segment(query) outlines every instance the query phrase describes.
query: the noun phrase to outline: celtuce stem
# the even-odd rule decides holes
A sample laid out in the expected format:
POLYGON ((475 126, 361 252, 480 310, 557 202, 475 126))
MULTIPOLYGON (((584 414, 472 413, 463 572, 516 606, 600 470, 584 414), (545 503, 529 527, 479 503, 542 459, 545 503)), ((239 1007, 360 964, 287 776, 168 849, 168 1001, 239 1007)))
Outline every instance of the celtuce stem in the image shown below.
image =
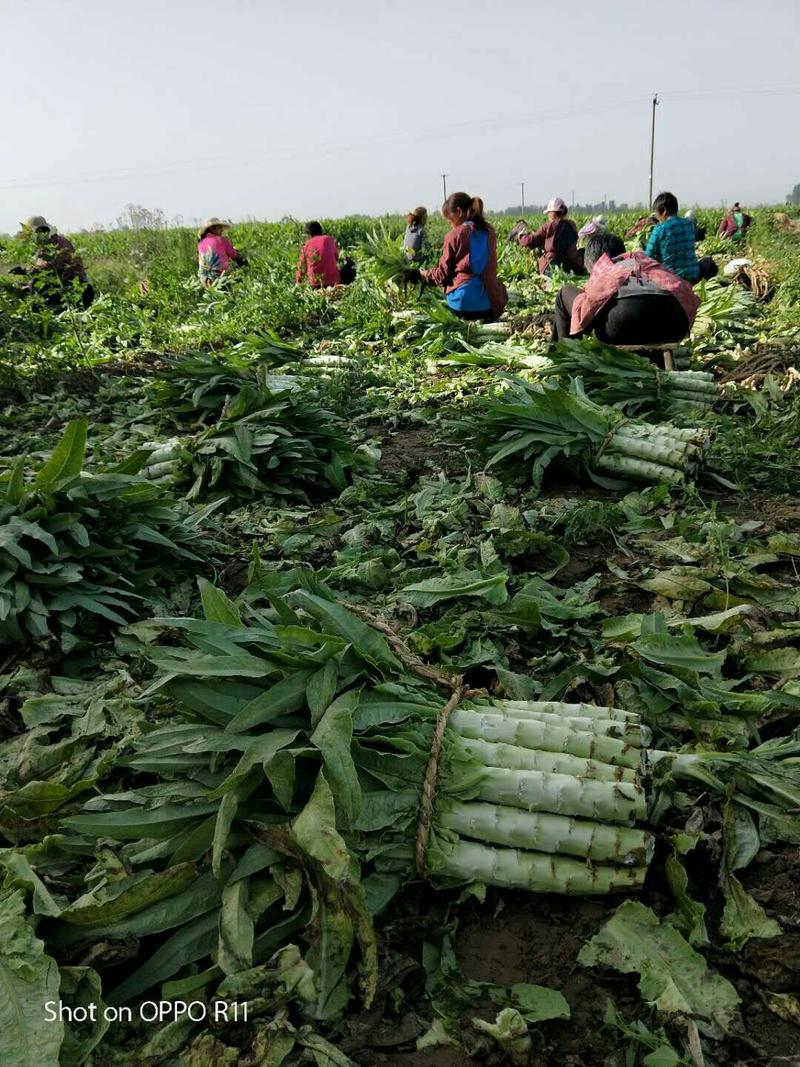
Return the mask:
POLYGON ((635 867, 597 865, 572 858, 491 846, 461 839, 452 843, 438 843, 431 859, 431 873, 464 882, 478 882, 499 887, 525 890, 538 893, 556 893, 566 895, 593 895, 636 890, 643 884, 647 870, 647 866, 635 867))
POLYGON ((437 824, 461 835, 478 841, 540 852, 569 855, 626 866, 643 866, 649 861, 653 850, 652 836, 637 828, 611 825, 544 812, 531 813, 489 803, 448 801, 437 815, 437 824))

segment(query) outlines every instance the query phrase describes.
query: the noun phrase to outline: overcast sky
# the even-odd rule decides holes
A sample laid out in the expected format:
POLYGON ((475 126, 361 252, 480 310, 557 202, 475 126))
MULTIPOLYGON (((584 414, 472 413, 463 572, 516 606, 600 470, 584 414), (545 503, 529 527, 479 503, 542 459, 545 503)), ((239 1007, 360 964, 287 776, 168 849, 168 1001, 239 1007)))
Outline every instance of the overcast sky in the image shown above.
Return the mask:
POLYGON ((132 201, 190 221, 211 214, 237 219, 328 216, 439 207, 444 170, 449 189, 481 194, 490 210, 518 203, 523 179, 527 204, 558 195, 579 201, 640 201, 647 195, 650 98, 658 90, 655 188, 671 188, 683 203, 780 202, 800 178, 800 0, 618 0, 614 3, 459 0, 446 4, 433 0, 214 0, 0 0, 0 62, 4 83, 0 144, 0 230, 11 231, 28 215, 42 213, 64 230, 110 222, 132 201))

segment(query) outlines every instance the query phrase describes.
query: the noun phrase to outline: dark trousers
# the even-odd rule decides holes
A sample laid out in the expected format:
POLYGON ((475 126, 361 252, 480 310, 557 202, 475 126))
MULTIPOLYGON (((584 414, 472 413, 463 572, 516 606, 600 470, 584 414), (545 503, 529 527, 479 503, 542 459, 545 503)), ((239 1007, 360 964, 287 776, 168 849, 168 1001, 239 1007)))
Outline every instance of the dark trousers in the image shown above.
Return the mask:
POLYGON ((497 318, 490 309, 483 311, 476 311, 458 310, 450 308, 451 312, 460 319, 467 321, 494 322, 497 318))
MULTIPOLYGON (((611 344, 657 344, 679 341, 689 333, 689 324, 686 315, 677 299, 671 296, 643 295, 619 299, 615 297, 602 309, 582 334, 593 333, 602 341, 611 344)), ((581 290, 572 286, 564 286, 556 298, 552 338, 555 342, 569 337, 572 307, 581 290)))
POLYGON ((718 268, 712 257, 704 257, 699 260, 699 268, 700 272, 699 276, 701 280, 715 277, 718 273, 718 268))

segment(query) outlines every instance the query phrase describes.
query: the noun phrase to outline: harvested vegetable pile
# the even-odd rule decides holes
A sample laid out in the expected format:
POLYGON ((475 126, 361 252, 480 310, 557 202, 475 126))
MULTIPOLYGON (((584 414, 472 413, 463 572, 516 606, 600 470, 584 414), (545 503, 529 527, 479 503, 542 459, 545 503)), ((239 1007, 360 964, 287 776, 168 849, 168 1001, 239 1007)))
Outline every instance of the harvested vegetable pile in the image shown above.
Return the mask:
POLYGON ((537 487, 549 465, 559 458, 577 471, 585 469, 598 484, 610 485, 610 475, 618 486, 625 478, 654 483, 680 484, 695 475, 702 465, 709 446, 710 432, 703 428, 681 428, 668 423, 652 424, 623 417, 614 409, 594 403, 584 394, 579 379, 572 393, 552 382, 532 383, 510 378, 504 391, 479 401, 474 431, 491 465, 530 463, 530 478, 537 487))
MULTIPOLYGON (((511 220, 497 219, 500 274, 514 289, 508 312, 490 327, 455 319, 433 288, 403 287, 402 220, 338 220, 328 228, 358 267, 357 281, 328 293, 291 285, 301 229, 292 221, 234 228, 250 267, 207 289, 196 283, 193 236, 174 230, 80 235, 78 245, 101 295, 89 309, 52 310, 19 292, 13 274, 0 285, 3 398, 0 434, 0 1050, 9 1064, 86 1067, 253 1067, 541 1064, 777 1067, 797 1053, 800 832, 800 596, 797 592, 800 401, 790 355, 796 342, 800 254, 785 226, 760 210, 741 253, 759 266, 755 293, 725 276, 697 287, 703 304, 677 374, 589 339, 548 345, 554 296, 569 275, 539 276, 530 254, 505 240, 511 220)), ((446 224, 430 218, 425 265, 435 262, 446 224)), ((9 239, 4 263, 24 262, 25 249, 9 239)), ((610 215, 611 229, 623 233, 635 219, 610 215)), ((701 224, 715 233, 720 213, 702 212, 701 224)))

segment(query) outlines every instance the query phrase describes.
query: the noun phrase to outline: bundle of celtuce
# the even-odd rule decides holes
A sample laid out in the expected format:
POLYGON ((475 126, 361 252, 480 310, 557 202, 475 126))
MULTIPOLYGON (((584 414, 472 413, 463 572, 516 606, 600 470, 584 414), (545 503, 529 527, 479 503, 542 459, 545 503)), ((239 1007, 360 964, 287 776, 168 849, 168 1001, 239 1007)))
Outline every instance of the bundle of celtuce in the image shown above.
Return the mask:
MULTIPOLYGON (((308 945, 315 1018, 335 1016, 347 1001, 353 951, 358 946, 364 1000, 374 995, 378 959, 371 917, 418 874, 440 885, 479 883, 538 892, 596 894, 636 890, 642 884, 652 852, 644 781, 649 733, 632 712, 584 704, 543 703, 474 697, 455 679, 412 657, 404 643, 361 609, 348 610, 305 573, 303 590, 289 574, 269 574, 247 592, 251 622, 220 591, 200 580, 206 619, 158 619, 170 644, 142 648, 158 671, 149 695, 167 696, 175 716, 140 739, 124 762, 137 775, 127 789, 91 798, 81 814, 64 819, 57 847, 65 862, 98 854, 85 894, 69 902, 61 895, 48 911, 51 943, 85 947, 133 936, 145 938, 150 955, 104 998, 120 1004, 167 980, 173 990, 213 989, 221 978, 247 971, 298 938, 308 945), (112 865, 98 839, 119 842, 112 865)), ((660 751, 652 758, 668 775, 697 778, 722 796, 732 789, 764 819, 796 823, 795 743, 787 738, 750 753, 705 754, 700 760, 660 751)), ((151 622, 141 634, 150 642, 158 632, 151 622)))
POLYGON ((127 470, 126 465, 99 474, 83 471, 87 437, 86 419, 71 421, 53 452, 29 482, 25 455, 10 470, 0 473, 0 645, 20 643, 30 639, 59 637, 63 651, 73 650, 80 635, 124 623, 153 609, 147 605, 158 599, 164 578, 194 568, 207 554, 201 531, 210 509, 189 514, 158 486, 127 470))
POLYGON ((586 469, 598 484, 614 487, 630 479, 652 483, 680 484, 697 474, 709 447, 710 431, 702 428, 679 428, 667 423, 655 425, 624 417, 619 410, 594 403, 584 394, 580 380, 576 379, 569 391, 552 382, 529 383, 517 378, 505 378, 503 391, 477 400, 472 434, 487 457, 489 466, 500 464, 529 465, 534 486, 538 487, 549 464, 558 457, 572 466, 586 469))
POLYGON ((711 408, 720 395, 720 388, 710 372, 686 370, 664 372, 642 356, 604 344, 592 338, 577 340, 571 339, 559 342, 549 354, 550 368, 542 371, 542 375, 567 379, 580 377, 587 393, 598 403, 616 406, 628 412, 649 411, 676 411, 686 408, 711 408))
POLYGON ((62 945, 134 935, 151 938, 152 955, 110 995, 117 1004, 189 967, 185 977, 201 985, 248 968, 299 935, 331 954, 318 979, 338 983, 357 937, 363 953, 371 951, 368 912, 380 909, 416 872, 448 884, 476 881, 538 892, 598 894, 639 888, 653 847, 645 829, 646 795, 640 776, 648 733, 634 714, 589 705, 475 701, 448 676, 396 652, 382 634, 320 591, 288 590, 277 576, 268 591, 272 620, 259 609, 249 625, 219 590, 201 582, 207 619, 161 619, 165 635, 183 641, 146 652, 159 673, 149 692, 168 695, 178 717, 143 736, 126 762, 137 773, 135 789, 95 797, 63 823, 73 855, 94 852, 97 838, 117 840, 128 874, 120 881, 98 876, 91 891, 63 910, 52 936, 62 945), (325 906, 316 918, 306 899, 306 882, 325 906), (190 968, 211 954, 217 960, 194 979, 190 968), (155 892, 136 895, 136 886, 147 877, 155 892), (431 767, 437 725, 443 742, 431 767), (125 892, 127 908, 116 907, 125 892))
POLYGON ((436 723, 443 701, 428 694, 398 717, 403 705, 389 705, 381 691, 361 694, 354 716, 354 725, 371 724, 357 735, 356 762, 363 779, 362 810, 357 827, 364 835, 356 850, 365 857, 375 856, 375 871, 407 878, 416 860, 417 870, 439 882, 475 881, 502 887, 568 894, 596 894, 635 889, 642 884, 652 852, 651 836, 639 826, 647 817, 646 795, 640 777, 649 733, 634 714, 593 705, 513 701, 465 702, 448 715, 440 755, 431 769, 430 758, 436 723), (421 846, 419 832, 426 775, 434 798, 421 846), (384 788, 369 787, 372 780, 384 788))
POLYGON ((191 484, 187 494, 190 500, 217 493, 249 498, 256 494, 307 499, 307 494, 322 487, 342 490, 347 484, 350 469, 364 462, 364 457, 356 454, 344 437, 341 420, 322 407, 313 392, 299 388, 293 378, 285 389, 274 379, 275 389, 245 385, 225 401, 218 422, 194 437, 174 438, 160 445, 154 443, 152 452, 144 456, 142 474, 160 484, 191 484))
POLYGON ((401 278, 410 265, 410 261, 403 249, 400 238, 393 237, 386 228, 385 224, 381 222, 378 227, 369 233, 363 242, 363 262, 367 272, 380 284, 396 281, 401 278))

